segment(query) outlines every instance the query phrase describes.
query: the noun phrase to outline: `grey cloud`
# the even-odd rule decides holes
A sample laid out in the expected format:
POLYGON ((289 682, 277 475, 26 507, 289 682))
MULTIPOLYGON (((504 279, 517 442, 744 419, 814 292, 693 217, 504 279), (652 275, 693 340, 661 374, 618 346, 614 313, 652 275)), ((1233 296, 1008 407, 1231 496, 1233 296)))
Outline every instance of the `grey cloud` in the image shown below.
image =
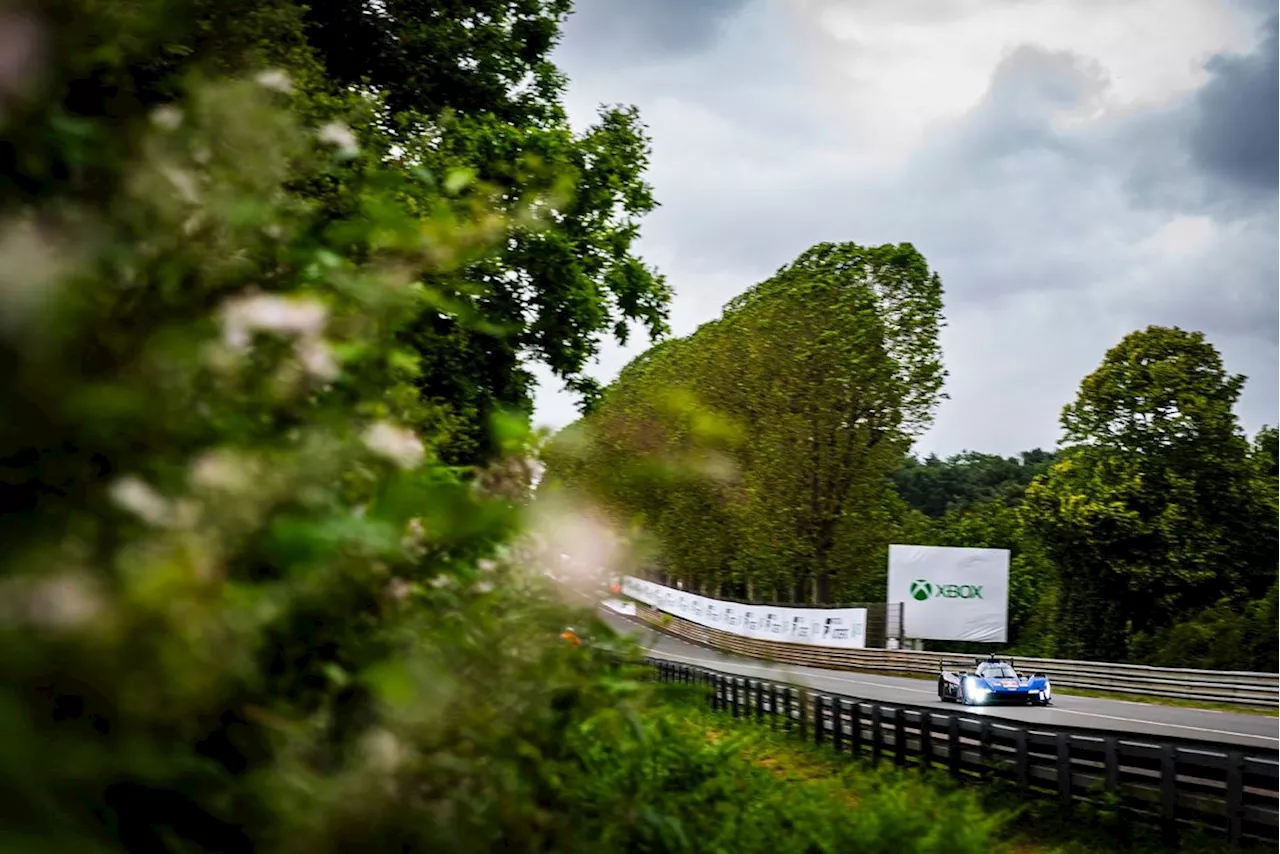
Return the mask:
POLYGON ((650 60, 700 52, 714 42, 725 22, 741 10, 751 0, 579 0, 565 27, 565 37, 583 57, 615 63, 621 59, 650 60))
POLYGON ((1193 162, 1212 175, 1246 189, 1275 194, 1277 187, 1277 159, 1280 145, 1278 104, 1280 100, 1280 68, 1277 61, 1277 17, 1273 16, 1266 23, 1262 43, 1250 55, 1216 55, 1205 65, 1213 77, 1196 95, 1191 111, 1192 123, 1189 134, 1189 144, 1193 162))

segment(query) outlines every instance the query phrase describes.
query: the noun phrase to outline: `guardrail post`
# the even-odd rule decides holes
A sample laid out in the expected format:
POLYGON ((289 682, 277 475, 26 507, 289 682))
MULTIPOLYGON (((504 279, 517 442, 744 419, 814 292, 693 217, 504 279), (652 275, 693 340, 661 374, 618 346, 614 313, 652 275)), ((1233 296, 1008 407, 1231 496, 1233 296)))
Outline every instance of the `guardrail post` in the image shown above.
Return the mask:
POLYGON ((948 760, 950 773, 958 778, 962 772, 962 763, 960 735, 960 719, 954 715, 948 715, 948 760))
POLYGON ((841 698, 836 698, 832 717, 833 723, 832 738, 833 748, 836 753, 842 753, 844 750, 844 728, 843 719, 846 706, 846 701, 841 698))
POLYGON ((783 697, 784 731, 791 732, 792 728, 792 720, 791 716, 792 702, 792 690, 790 686, 785 686, 783 690, 783 697))
POLYGON ((1109 793, 1120 794, 1118 738, 1109 736, 1104 739, 1104 755, 1106 779, 1106 788, 1109 793))
POLYGON ((1239 843, 1243 834, 1243 755, 1237 751, 1232 751, 1227 756, 1226 793, 1227 828, 1229 840, 1232 844, 1239 843))
POLYGON ((897 766, 905 766, 906 758, 906 743, 904 719, 904 710, 900 707, 896 707, 893 714, 894 736, 894 761, 897 766))
POLYGON ((919 714, 920 742, 921 750, 920 765, 926 769, 932 767, 933 755, 932 722, 932 712, 923 709, 919 714))
POLYGON ((1176 762, 1177 748, 1171 744, 1163 744, 1161 751, 1161 816, 1162 832, 1166 842, 1171 844, 1177 841, 1176 813, 1177 809, 1177 789, 1176 762))
POLYGON ((991 723, 985 716, 980 722, 979 733, 979 749, 980 761, 982 765, 982 774, 984 778, 990 776, 991 771, 990 762, 991 723))
POLYGON ((741 716, 741 700, 740 687, 743 680, 739 677, 732 677, 732 705, 733 717, 737 718, 741 716))
POLYGON ((769 683, 769 700, 770 720, 771 730, 776 731, 778 720, 778 698, 779 696, 776 683, 769 683))
POLYGON ((724 692, 727 691, 727 678, 719 674, 713 674, 711 678, 712 690, 712 708, 716 711, 720 711, 727 707, 727 697, 724 692))
POLYGON ((808 706, 811 701, 812 695, 803 688, 797 690, 797 712, 796 716, 801 740, 807 737, 807 718, 808 706))
POLYGON ((1027 730, 1019 728, 1014 732, 1015 748, 1015 767, 1016 777, 1021 787, 1028 787, 1030 782, 1029 771, 1029 760, 1027 730))
POLYGON ((882 711, 878 702, 871 702, 870 719, 872 746, 872 755, 873 763, 879 764, 883 746, 883 732, 881 724, 881 715, 882 711))
POLYGON ((825 734, 825 708, 830 699, 823 695, 815 695, 812 706, 814 745, 820 745, 823 743, 825 734))
POLYGON ((1069 805, 1072 797, 1072 784, 1070 746, 1070 737, 1068 733, 1060 732, 1056 734, 1056 771, 1059 794, 1065 805, 1069 805))
POLYGON ((764 683, 759 680, 754 681, 755 691, 755 698, 756 720, 757 724, 762 723, 764 718, 764 683))

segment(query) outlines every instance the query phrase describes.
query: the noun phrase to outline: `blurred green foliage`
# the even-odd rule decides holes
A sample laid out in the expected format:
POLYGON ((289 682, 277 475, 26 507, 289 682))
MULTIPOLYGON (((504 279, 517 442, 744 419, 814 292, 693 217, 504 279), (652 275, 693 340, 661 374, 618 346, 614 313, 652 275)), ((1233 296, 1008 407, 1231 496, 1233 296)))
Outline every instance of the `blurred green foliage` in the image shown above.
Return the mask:
MULTIPOLYGON (((0 848, 9 851, 597 850, 601 831, 574 812, 594 780, 577 733, 642 716, 640 688, 613 663, 628 648, 602 630, 602 647, 569 651, 557 639, 566 622, 590 624, 539 571, 540 554, 520 532, 532 450, 524 358, 542 359, 572 383, 601 336, 632 319, 660 332, 668 296, 660 279, 629 254, 638 218, 652 204, 642 180, 647 145, 634 110, 611 110, 584 136, 570 132, 557 98, 564 81, 546 60, 564 4, 454 4, 444 17, 453 40, 401 56, 429 79, 455 69, 429 102, 406 103, 389 79, 338 75, 322 31, 341 5, 195 0, 56 1, 0 4, 5 59, 0 97, 0 534, 0 730, 0 848), (528 66, 545 78, 535 96, 516 95, 528 66)), ((430 4, 388 4, 375 16, 393 45, 431 13, 430 4)))

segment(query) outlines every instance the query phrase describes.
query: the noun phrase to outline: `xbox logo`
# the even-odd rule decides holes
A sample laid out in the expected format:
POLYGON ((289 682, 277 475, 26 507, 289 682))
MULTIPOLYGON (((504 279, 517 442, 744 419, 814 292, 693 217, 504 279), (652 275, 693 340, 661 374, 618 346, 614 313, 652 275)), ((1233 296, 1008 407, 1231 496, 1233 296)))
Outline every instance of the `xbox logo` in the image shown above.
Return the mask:
POLYGON ((933 588, 930 582, 925 579, 918 579, 910 584, 910 593, 913 598, 919 601, 927 600, 933 594, 933 588))

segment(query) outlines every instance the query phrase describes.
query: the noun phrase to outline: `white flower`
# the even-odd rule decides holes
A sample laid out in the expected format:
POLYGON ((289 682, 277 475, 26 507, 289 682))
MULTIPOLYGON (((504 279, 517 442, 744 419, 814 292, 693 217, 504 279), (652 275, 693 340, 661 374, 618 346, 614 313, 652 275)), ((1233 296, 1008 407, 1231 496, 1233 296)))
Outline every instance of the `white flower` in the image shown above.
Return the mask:
POLYGON ((396 600, 402 600, 408 598, 414 589, 409 581, 398 577, 391 580, 388 585, 387 592, 390 597, 396 600))
POLYGON ((28 323, 37 318, 41 310, 56 293, 59 278, 66 272, 73 259, 70 247, 58 245, 42 232, 33 219, 23 218, 0 224, 0 274, 0 333, 7 335, 23 332, 35 338, 40 334, 34 330, 43 328, 39 323, 28 323))
POLYGON ((243 349, 248 346, 253 332, 264 331, 294 335, 304 338, 317 338, 323 330, 328 314, 326 307, 316 300, 304 298, 289 298, 276 295, 257 294, 232 298, 222 308, 223 340, 234 349, 243 349))
POLYGON ((268 69, 257 74, 255 78, 256 82, 263 87, 286 95, 292 93, 292 83, 290 77, 281 69, 268 69))
POLYGON ((331 348, 327 342, 319 338, 305 338, 298 343, 296 350, 299 360, 307 374, 317 379, 328 382, 336 379, 339 373, 339 369, 331 348))
POLYGON ((378 728, 366 734, 361 740, 365 758, 371 770, 384 773, 392 773, 408 758, 408 752, 400 740, 386 729, 378 728))
POLYGON ((34 582, 21 581, 6 584, 0 597, 0 621, 11 624, 21 622, 47 629, 66 629, 75 627, 91 619, 101 612, 104 605, 100 591, 90 579, 79 573, 64 573, 34 582))
POLYGON ((185 202, 193 205, 199 202, 199 195, 196 180, 189 172, 170 166, 162 167, 161 171, 174 187, 185 202))
POLYGON ((163 525, 171 518, 172 510, 169 502, 150 486, 135 476, 129 475, 120 478, 113 482, 109 489, 109 495, 118 506, 132 513, 150 524, 158 526, 163 525))
POLYGON ((343 156, 352 157, 358 153, 359 148, 355 133, 347 126, 339 122, 330 122, 321 127, 318 132, 318 137, 322 142, 334 146, 343 156))
POLYGON ((222 449, 207 452, 198 458, 192 465, 190 479, 193 485, 205 489, 232 492, 244 491, 253 485, 255 472, 249 461, 233 451, 222 449))
POLYGON ((409 469, 421 463, 425 453, 422 443, 412 431, 383 421, 373 424, 364 432, 363 439, 364 443, 372 452, 390 460, 402 468, 409 469))
POLYGON ((151 115, 152 120, 157 126, 170 131, 177 129, 181 124, 183 120, 183 114, 181 110, 171 105, 163 105, 154 109, 151 115))

